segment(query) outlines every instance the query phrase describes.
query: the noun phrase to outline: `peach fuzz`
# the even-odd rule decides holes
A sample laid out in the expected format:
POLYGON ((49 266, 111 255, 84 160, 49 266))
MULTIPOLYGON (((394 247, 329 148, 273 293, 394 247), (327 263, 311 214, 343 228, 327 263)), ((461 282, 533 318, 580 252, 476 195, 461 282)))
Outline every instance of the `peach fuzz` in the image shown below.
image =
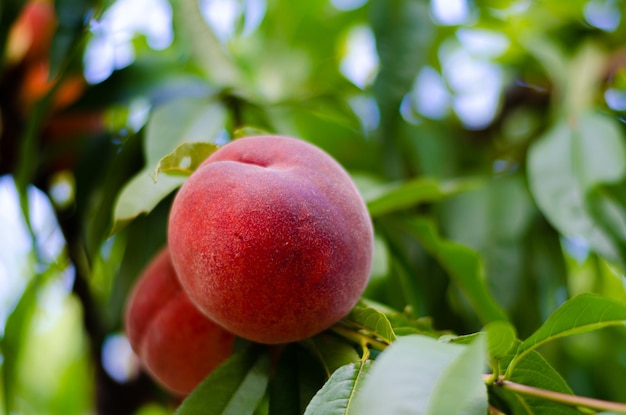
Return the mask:
POLYGON ((210 373, 231 355, 235 337, 208 319, 196 309, 182 290, 174 271, 167 248, 165 248, 149 263, 134 288, 128 300, 125 318, 125 327, 130 343, 145 369, 157 382, 176 395, 183 396, 188 394, 210 373))
POLYGON ((371 267, 373 246, 373 229, 365 204, 348 174, 337 162, 319 148, 298 139, 279 136, 256 136, 235 140, 222 147, 205 160, 179 190, 172 205, 168 227, 168 240, 173 263, 183 287, 196 306, 211 319, 238 336, 261 343, 276 344, 301 340, 324 330, 345 316, 359 299, 367 283, 371 267))

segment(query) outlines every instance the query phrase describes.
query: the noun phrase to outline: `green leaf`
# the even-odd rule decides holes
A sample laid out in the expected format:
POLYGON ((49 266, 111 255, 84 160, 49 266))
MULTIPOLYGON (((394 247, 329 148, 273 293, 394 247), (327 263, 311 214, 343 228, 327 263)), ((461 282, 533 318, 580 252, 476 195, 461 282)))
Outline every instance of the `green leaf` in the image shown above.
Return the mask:
MULTIPOLYGON (((572 394, 571 390, 565 381, 540 354, 535 351, 531 351, 522 358, 507 377, 508 380, 521 384, 556 392, 568 394, 572 394)), ((503 390, 499 388, 492 388, 491 391, 497 396, 499 402, 498 407, 506 406, 505 411, 516 415, 568 415, 581 414, 575 409, 553 402, 547 400, 503 390), (505 405, 502 405, 502 401, 499 400, 503 400, 505 405)))
POLYGON ((241 70, 231 59, 205 21, 199 8, 199 2, 192 0, 172 0, 172 6, 174 13, 174 30, 180 40, 179 45, 187 49, 186 51, 198 65, 209 79, 221 87, 237 87, 241 77, 241 70))
POLYGON ((209 85, 206 79, 201 77, 194 69, 181 65, 179 61, 171 60, 168 54, 159 54, 155 56, 138 56, 132 65, 115 71, 104 81, 95 85, 91 85, 76 102, 76 106, 84 110, 99 110, 117 105, 125 106, 137 98, 146 99, 151 103, 165 103, 182 96, 210 96, 215 93, 214 89, 209 85))
POLYGON ((569 300, 562 305, 546 320, 544 324, 519 346, 516 356, 509 367, 510 371, 527 354, 541 345, 558 338, 597 330, 609 326, 626 324, 626 304, 616 300, 595 294, 582 294, 569 300))
POLYGON ((427 1, 401 0, 377 0, 369 2, 369 12, 371 25, 376 39, 376 48, 379 59, 379 70, 372 89, 373 94, 380 110, 380 123, 377 133, 378 138, 382 145, 384 169, 387 177, 403 178, 406 168, 404 149, 400 140, 399 128, 404 122, 398 110, 403 98, 410 90, 420 70, 426 63, 435 33, 435 26, 429 16, 429 7, 427 1))
POLYGON ((427 316, 417 318, 405 312, 400 312, 385 305, 364 297, 362 297, 357 307, 366 307, 371 308, 381 313, 383 313, 391 325, 393 332, 396 336, 400 336, 412 334, 421 334, 436 338, 447 332, 434 329, 432 318, 427 316))
POLYGON ((284 347, 279 358, 271 380, 269 394, 269 415, 302 415, 313 397, 323 386, 329 377, 319 363, 318 359, 312 358, 310 351, 304 349, 297 343, 292 343, 284 347))
POLYGON ((154 168, 164 156, 171 153, 177 146, 185 142, 214 142, 225 125, 227 117, 227 111, 221 103, 203 98, 182 98, 167 103, 155 109, 147 124, 144 145, 144 151, 146 158, 146 165, 154 168))
POLYGON ((4 335, 1 342, 2 353, 4 360, 2 371, 2 376, 4 413, 9 414, 14 412, 15 401, 14 388, 19 356, 23 348, 23 341, 35 311, 37 303, 37 295, 44 279, 44 275, 37 275, 32 278, 18 303, 6 320, 4 335))
MULTIPOLYGON (((596 186, 586 194, 585 204, 589 212, 595 223, 612 243, 621 260, 622 270, 626 269, 626 204, 619 200, 619 196, 615 194, 609 186, 596 186)), ((619 192, 623 194, 623 186, 620 186, 619 192)))
POLYGON ((71 60, 80 59, 81 55, 79 54, 84 39, 87 33, 86 28, 89 21, 90 15, 98 2, 97 0, 56 0, 54 3, 59 26, 58 26, 50 48, 50 77, 52 78, 62 73, 71 60))
POLYGON ((265 393, 267 387, 271 365, 270 360, 263 348, 252 346, 233 356, 215 370, 186 398, 176 412, 177 415, 195 415, 199 414, 212 415, 241 415, 252 414, 259 404, 265 393))
POLYGON ((215 144, 211 143, 197 142, 186 142, 181 144, 171 153, 162 158, 159 162, 153 174, 153 180, 158 183, 158 175, 162 172, 170 175, 183 176, 188 176, 195 171, 202 162, 218 148, 215 144))
POLYGON ((604 80, 606 69, 606 56, 600 49, 599 45, 589 41, 584 43, 576 52, 576 54, 569 64, 567 88, 563 93, 563 106, 568 116, 575 116, 589 109, 597 96, 598 90, 598 84, 604 80))
POLYGON ((419 240, 425 250, 435 258, 448 273, 458 287, 462 290, 469 300, 480 319, 485 323, 496 320, 508 320, 505 312, 496 302, 489 292, 485 281, 483 265, 481 258, 475 251, 462 245, 441 238, 436 229, 433 221, 422 217, 413 217, 402 222, 404 227, 419 240))
POLYGON ((557 43, 553 41, 551 37, 534 35, 524 35, 519 38, 521 43, 537 60, 542 65, 549 76, 550 80, 555 86, 555 90, 559 93, 563 94, 567 88, 568 78, 567 80, 568 68, 568 64, 565 52, 557 43))
POLYGON ((530 188, 540 209, 552 224, 564 235, 584 237, 591 245, 594 250, 608 259, 626 264, 626 258, 620 258, 619 250, 605 230, 597 225, 585 201, 586 195, 597 185, 616 182, 623 178, 626 172, 626 148, 623 137, 616 120, 594 112, 588 112, 575 119, 563 119, 530 147, 528 159, 528 176, 530 188))
POLYGON ((409 181, 397 183, 390 183, 380 186, 368 189, 363 195, 366 202, 370 215, 374 217, 415 206, 424 203, 434 202, 464 191, 471 189, 477 186, 478 182, 475 180, 467 180, 440 182, 433 179, 420 178, 409 181))
POLYGON ((269 385, 269 413, 275 415, 302 415, 308 400, 302 405, 300 398, 300 391, 298 379, 299 371, 296 344, 291 344, 286 346, 280 353, 277 364, 269 385))
POLYGON ((360 358, 354 347, 335 335, 330 334, 326 332, 321 333, 303 341, 302 345, 318 358, 323 367, 326 372, 327 377, 330 377, 333 372, 344 365, 355 362, 360 358))
POLYGON ((484 329, 487 334, 487 340, 489 355, 492 359, 499 360, 506 356, 510 350, 514 347, 517 341, 517 337, 515 327, 510 323, 506 321, 494 321, 487 324, 484 329))
MULTIPOLYGON (((434 25, 429 17, 428 4, 423 1, 409 1, 405 0, 390 2, 383 0, 371 1, 370 12, 370 20, 376 39, 376 46, 380 61, 380 70, 374 86, 374 92, 377 99, 381 104, 387 104, 391 102, 399 102, 411 87, 420 68, 425 62, 428 55, 431 38, 434 34, 434 25)), ((383 113, 391 111, 391 106, 384 105, 383 113)), ((392 109, 397 113, 397 107, 392 109)))
POLYGON ((151 212, 158 204, 162 200, 174 190, 184 183, 187 177, 179 176, 166 176, 162 177, 155 183, 152 176, 153 168, 146 168, 139 173, 124 186, 117 198, 113 214, 114 218, 114 223, 110 234, 115 234, 139 215, 151 212))
POLYGON ((343 366, 335 371, 326 383, 313 398, 307 407, 304 415, 315 415, 319 414, 330 415, 357 415, 360 413, 353 410, 352 404, 355 395, 362 384, 363 379, 366 378, 368 371, 371 366, 371 361, 367 361, 363 363, 359 362, 350 364, 343 366))
POLYGON ((185 157, 189 157, 189 169, 199 163, 201 158, 216 147, 211 142, 215 140, 225 125, 227 114, 223 106, 215 102, 197 98, 183 98, 168 103, 156 109, 149 120, 144 141, 144 152, 147 165, 127 183, 118 194, 113 212, 113 225, 111 233, 117 232, 137 216, 151 212, 158 203, 184 182, 185 178, 180 176, 162 176, 156 184, 151 176, 164 158, 167 170, 173 170, 173 166, 184 161, 185 157), (180 148, 181 143, 187 143, 180 148), (167 158, 168 153, 171 157, 167 158))
POLYGON ((442 343, 425 336, 414 335, 400 338, 390 346, 377 358, 357 394, 354 403, 354 411, 360 415, 401 414, 421 415, 426 414, 463 414, 470 415, 487 413, 487 399, 486 390, 482 377, 485 360, 485 343, 483 337, 478 337, 470 346, 442 343))
POLYGON ((363 305, 357 305, 342 321, 350 325, 355 326, 359 329, 365 330, 376 337, 388 343, 392 343, 396 338, 395 334, 387 316, 377 309, 363 305))
POLYGON ((233 133, 233 138, 237 139, 251 136, 270 135, 272 134, 272 132, 264 129, 252 126, 244 126, 236 129, 233 133))
POLYGON ((511 287, 519 287, 523 285, 522 281, 526 276, 525 262, 527 254, 524 239, 538 212, 527 186, 526 179, 523 174, 518 173, 484 180, 484 184, 477 189, 460 194, 445 200, 438 204, 442 232, 447 238, 477 251, 485 262, 485 275, 490 291, 502 307, 513 315, 515 306, 521 302, 520 293, 511 287))

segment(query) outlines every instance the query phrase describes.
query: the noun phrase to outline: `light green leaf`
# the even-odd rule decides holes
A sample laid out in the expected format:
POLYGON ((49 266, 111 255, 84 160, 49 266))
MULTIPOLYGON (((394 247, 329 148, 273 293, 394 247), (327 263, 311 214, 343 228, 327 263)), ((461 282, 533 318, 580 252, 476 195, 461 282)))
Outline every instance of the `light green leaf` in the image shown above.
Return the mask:
POLYGON ((351 415, 349 414, 360 415, 354 410, 352 405, 355 394, 361 386, 371 366, 371 361, 367 361, 363 363, 359 362, 346 365, 336 370, 325 384, 313 398, 307 407, 304 415, 351 415))
POLYGON ((377 309, 363 305, 358 305, 342 320, 348 324, 367 331, 376 337, 388 343, 392 343, 396 338, 395 334, 387 316, 377 309))
POLYGON ((253 346, 231 357, 213 372, 186 398, 176 412, 177 415, 243 415, 252 414, 259 404, 265 393, 268 383, 271 366, 269 358, 262 348, 253 346))
POLYGON ((201 142, 186 142, 181 144, 171 153, 162 158, 159 162, 153 174, 153 180, 158 183, 158 176, 161 172, 177 176, 188 176, 195 171, 202 162, 218 148, 216 144, 201 142))
POLYGON ((399 210, 409 208, 423 203, 434 202, 464 191, 474 188, 478 185, 478 180, 469 180, 440 182, 433 179, 418 178, 407 182, 389 183, 368 189, 363 195, 371 216, 376 217, 399 210))
POLYGON ((485 343, 482 337, 477 338, 470 346, 442 343, 425 336, 414 335, 400 338, 390 346, 377 358, 357 394, 354 403, 354 411, 360 415, 399 414, 423 415, 450 414, 483 415, 487 410, 487 398, 486 389, 482 379, 482 372, 485 362, 485 343))
POLYGON ((114 223, 111 233, 113 234, 119 231, 129 222, 141 214, 146 214, 152 211, 160 201, 185 182, 186 177, 180 176, 163 176, 155 183, 152 176, 153 168, 145 168, 125 185, 117 199, 114 210, 114 223))
MULTIPOLYGON (((597 226, 585 201, 585 197, 597 184, 618 182, 626 174, 626 149, 622 135, 616 120, 594 112, 588 112, 575 119, 562 119, 540 139, 530 147, 528 161, 528 176, 530 188, 541 211, 560 232, 568 236, 581 236, 587 239, 596 252, 613 261, 620 261, 619 251, 602 227, 597 226)), ((621 258, 623 264, 626 258, 621 258)))
POLYGON ((598 85, 605 76, 606 66, 606 56, 601 50, 598 44, 590 42, 586 42, 577 50, 576 54, 569 64, 568 78, 566 88, 563 92, 563 105, 568 116, 575 116, 589 109, 597 95, 598 89, 598 85))
POLYGON ((509 367, 510 371, 528 353, 545 343, 558 338, 597 330, 609 326, 622 325, 626 324, 626 304, 613 299, 595 294, 582 294, 567 301, 552 314, 537 331, 536 331, 519 346, 516 356, 509 367))
POLYGON ((227 112, 221 103, 203 98, 182 98, 167 103, 155 109, 147 124, 144 145, 144 150, 147 166, 154 168, 164 156, 171 153, 180 144, 186 142, 214 142, 225 125, 227 117, 227 112))
POLYGON ((1 383, 3 387, 2 400, 4 407, 4 413, 8 414, 13 413, 16 403, 15 388, 16 380, 18 373, 18 360, 24 346, 23 342, 32 319, 37 305, 37 296, 44 279, 44 275, 37 275, 32 278, 18 303, 6 320, 4 335, 0 342, 4 362, 2 366, 2 381, 1 383))
POLYGON ((226 52, 204 19, 199 8, 199 2, 195 0, 173 0, 172 5, 174 12, 174 30, 179 37, 181 46, 187 47, 187 52, 212 82, 221 87, 237 87, 241 77, 241 70, 226 52))
POLYGON ((414 217, 403 222, 403 226, 420 241, 425 250, 437 260, 468 298, 480 319, 484 322, 499 320, 508 320, 505 312, 496 302, 489 292, 485 281, 483 265, 481 258, 475 251, 462 245, 441 238, 437 231, 433 222, 426 218, 414 217))
POLYGON ((487 333, 487 341, 489 353, 489 356, 493 359, 499 360, 505 357, 512 348, 516 345, 517 337, 515 327, 510 323, 506 321, 494 321, 487 324, 483 330, 487 333))
POLYGON ((273 133, 267 130, 252 126, 244 126, 236 129, 233 133, 233 138, 237 139, 246 137, 255 136, 270 135, 273 133))
POLYGON ((421 334, 436 338, 447 332, 434 329, 432 318, 427 316, 417 318, 407 313, 398 311, 384 304, 372 300, 368 298, 362 297, 357 307, 363 307, 371 308, 380 313, 383 313, 391 325, 393 332, 396 336, 415 334, 421 334))
POLYGON ((221 104, 197 98, 183 98, 168 103, 156 109, 149 120, 144 141, 144 153, 147 165, 127 183, 118 194, 113 212, 113 227, 111 233, 117 232, 138 215, 151 212, 158 203, 184 182, 185 177, 161 176, 156 184, 151 176, 165 156, 166 169, 171 170, 174 165, 178 166, 189 156, 189 169, 200 163, 200 159, 216 146, 213 143, 224 126, 227 118, 227 113, 221 104), (181 143, 189 143, 180 147, 181 143))

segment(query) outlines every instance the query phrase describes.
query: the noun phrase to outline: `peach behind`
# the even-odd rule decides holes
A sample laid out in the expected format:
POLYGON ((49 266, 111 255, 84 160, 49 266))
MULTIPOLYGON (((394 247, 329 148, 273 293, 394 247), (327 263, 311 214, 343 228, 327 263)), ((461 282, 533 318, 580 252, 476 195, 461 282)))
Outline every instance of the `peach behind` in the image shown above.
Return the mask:
POLYGON ((166 247, 150 262, 135 286, 127 303, 125 322, 126 332, 132 347, 149 374, 163 386, 175 394, 182 396, 189 394, 204 378, 231 355, 234 341, 234 336, 211 321, 198 311, 181 288, 171 263, 169 252, 166 247))

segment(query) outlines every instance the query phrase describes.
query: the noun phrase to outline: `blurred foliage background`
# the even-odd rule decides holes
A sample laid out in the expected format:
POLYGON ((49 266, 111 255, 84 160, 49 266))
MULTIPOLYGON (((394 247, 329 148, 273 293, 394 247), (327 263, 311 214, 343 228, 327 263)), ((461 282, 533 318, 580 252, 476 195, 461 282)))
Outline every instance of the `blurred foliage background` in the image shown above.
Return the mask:
MULTIPOLYGON (((298 136, 326 150, 350 172, 368 202, 376 231, 375 267, 365 296, 418 317, 429 316, 436 328, 461 334, 478 332, 489 315, 504 311, 524 339, 561 303, 577 293, 594 292, 625 301, 626 231, 626 143, 624 137, 626 106, 626 3, 621 0, 473 0, 117 0, 3 0, 0 4, 0 332, 0 402, 5 413, 46 414, 170 414, 177 403, 141 373, 120 327, 125 298, 140 270, 165 242, 167 211, 179 179, 164 179, 151 188, 149 175, 161 158, 183 141, 208 141, 222 144, 239 135, 259 131, 298 136), (468 301, 454 274, 483 272, 494 307, 485 311, 468 301), (478 266, 455 261, 468 255, 478 259, 478 266)), ((541 351, 577 394, 624 402, 626 398, 626 332, 612 328, 554 342, 541 351)))

